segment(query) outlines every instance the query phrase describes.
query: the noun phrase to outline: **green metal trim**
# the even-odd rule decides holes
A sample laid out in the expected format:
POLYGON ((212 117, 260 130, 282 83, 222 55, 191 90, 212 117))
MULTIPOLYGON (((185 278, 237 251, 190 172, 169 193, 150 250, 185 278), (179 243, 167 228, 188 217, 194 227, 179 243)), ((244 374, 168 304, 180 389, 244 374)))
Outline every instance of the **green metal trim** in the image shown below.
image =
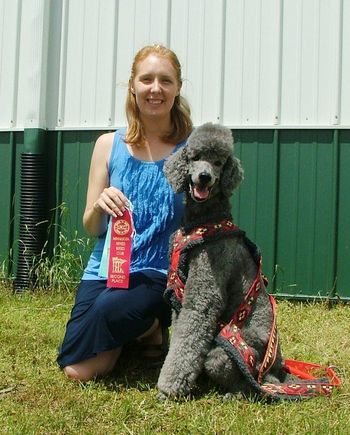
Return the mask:
POLYGON ((43 154, 45 151, 45 139, 47 134, 46 130, 35 128, 30 128, 28 129, 24 129, 24 145, 23 152, 31 154, 43 154))
POLYGON ((63 200, 62 191, 63 167, 63 132, 59 131, 57 135, 56 169, 55 196, 55 206, 54 208, 55 212, 54 221, 55 223, 53 241, 53 246, 57 246, 59 242, 59 237, 61 221, 61 205, 63 200))
POLYGON ((350 251, 350 227, 349 223, 350 219, 350 174, 349 170, 350 164, 350 130, 339 132, 339 149, 338 170, 339 174, 338 187, 338 198, 337 233, 336 238, 337 242, 336 247, 336 260, 337 284, 337 292, 342 298, 345 294, 350 296, 350 269, 349 265, 350 251))
POLYGON ((14 238, 14 222, 13 218, 14 214, 15 192, 15 183, 16 179, 15 175, 16 163, 16 155, 15 151, 16 141, 16 133, 12 131, 10 132, 4 132, 0 133, 0 172, 3 176, 2 179, 0 197, 0 219, 2 226, 2 230, 0 234, 0 260, 4 267, 4 271, 10 276, 13 270, 13 254, 12 249, 14 238))
POLYGON ((277 256, 277 263, 280 267, 277 277, 276 288, 290 294, 288 283, 294 283, 295 294, 302 292, 307 294, 312 289, 326 296, 333 291, 334 283, 334 241, 336 233, 336 201, 337 145, 333 141, 333 131, 307 131, 303 132, 285 131, 281 132, 280 143, 281 155, 279 168, 280 172, 279 190, 280 189, 278 212, 279 216, 277 256))
MULTIPOLYGON (((263 255, 264 271, 267 276, 272 277, 274 273, 276 260, 275 253, 277 216, 276 212, 278 196, 278 187, 277 183, 279 171, 278 167, 279 145, 279 132, 263 130, 259 131, 240 130, 233 132, 235 143, 235 153, 242 163, 245 175, 243 183, 233 195, 233 215, 236 222, 262 250, 263 255)), ((270 289, 274 289, 274 281, 271 280, 270 289)))
MULTIPOLYGON (((272 249, 273 249, 272 260, 274 274, 273 277, 275 277, 277 261, 278 238, 277 236, 279 232, 279 205, 280 191, 279 193, 280 185, 280 173, 279 169, 280 165, 280 130, 276 129, 274 132, 273 141, 276 152, 276 162, 275 185, 275 200, 274 221, 275 229, 274 233, 274 237, 272 249)), ((276 287, 276 279, 273 279, 271 284, 269 284, 273 292, 277 290, 276 287)))
MULTIPOLYGON (((10 148, 11 170, 11 174, 15 173, 16 164, 15 153, 15 136, 14 132, 10 132, 10 148)), ((14 206, 15 184, 15 178, 12 175, 10 185, 10 195, 12 199, 10 206, 10 216, 13 216, 14 212, 14 206)), ((14 224, 13 219, 11 219, 9 229, 8 242, 8 246, 11 247, 13 246, 14 238, 14 224)), ((9 250, 8 257, 9 262, 8 265, 8 276, 12 276, 14 272, 13 256, 13 252, 11 253, 12 250, 9 250)))

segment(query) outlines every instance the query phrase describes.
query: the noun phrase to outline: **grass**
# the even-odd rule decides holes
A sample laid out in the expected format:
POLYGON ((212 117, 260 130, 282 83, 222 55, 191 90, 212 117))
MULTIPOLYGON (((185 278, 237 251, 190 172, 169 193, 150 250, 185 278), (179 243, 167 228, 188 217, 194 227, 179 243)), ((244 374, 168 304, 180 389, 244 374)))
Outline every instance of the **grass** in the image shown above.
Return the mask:
POLYGON ((343 386, 329 398, 321 397, 298 403, 281 403, 273 405, 250 402, 244 399, 224 402, 214 387, 201 381, 202 390, 195 399, 178 402, 158 402, 156 384, 159 369, 144 369, 141 361, 122 359, 113 374, 105 379, 83 384, 72 383, 66 379, 57 367, 55 361, 57 349, 64 332, 74 297, 73 292, 61 291, 51 292, 35 291, 15 295, 3 284, 0 288, 0 434, 11 434, 232 434, 350 434, 350 320, 350 306, 338 305, 330 309, 324 303, 305 304, 282 301, 278 303, 278 321, 283 350, 285 357, 324 364, 333 364, 340 368, 343 386))
MULTIPOLYGON (((40 254, 37 258, 33 258, 33 264, 30 272, 34 288, 54 289, 56 291, 64 290, 68 291, 79 283, 84 267, 84 260, 86 257, 86 253, 91 254, 92 240, 86 237, 84 238, 78 237, 77 230, 72 237, 67 237, 63 231, 58 231, 58 241, 51 254, 47 256, 48 246, 47 241, 40 254)), ((1 276, 6 276, 6 272, 3 271, 1 276)))

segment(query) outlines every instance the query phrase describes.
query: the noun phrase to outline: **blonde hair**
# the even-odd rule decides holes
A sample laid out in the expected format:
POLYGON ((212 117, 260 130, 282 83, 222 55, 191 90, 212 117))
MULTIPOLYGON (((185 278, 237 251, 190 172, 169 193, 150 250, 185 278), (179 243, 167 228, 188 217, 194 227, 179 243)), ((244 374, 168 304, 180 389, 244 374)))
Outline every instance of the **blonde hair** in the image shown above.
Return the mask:
MULTIPOLYGON (((178 85, 180 89, 182 84, 181 71, 181 65, 175 53, 164 46, 156 44, 144 47, 136 53, 132 66, 129 81, 125 108, 128 125, 125 141, 131 145, 143 145, 145 142, 145 136, 142 122, 140 118, 139 109, 136 103, 135 95, 131 91, 132 84, 136 73, 138 63, 142 61, 152 54, 168 59, 174 68, 178 85)), ((177 143, 186 138, 192 130, 193 126, 191 118, 190 108, 186 99, 179 94, 175 98, 171 113, 172 130, 161 139, 172 142, 177 143)))

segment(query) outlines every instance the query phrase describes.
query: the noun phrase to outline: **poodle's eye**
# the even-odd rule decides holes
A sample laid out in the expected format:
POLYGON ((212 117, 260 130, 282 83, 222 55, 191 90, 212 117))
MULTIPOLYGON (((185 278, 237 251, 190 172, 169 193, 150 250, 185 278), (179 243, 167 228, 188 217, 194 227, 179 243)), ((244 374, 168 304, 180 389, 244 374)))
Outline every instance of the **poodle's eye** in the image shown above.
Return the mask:
POLYGON ((192 157, 192 161, 197 161, 201 158, 198 156, 199 155, 195 156, 192 157))
POLYGON ((222 161, 218 160, 214 162, 214 165, 218 167, 220 167, 222 163, 220 162, 222 161))

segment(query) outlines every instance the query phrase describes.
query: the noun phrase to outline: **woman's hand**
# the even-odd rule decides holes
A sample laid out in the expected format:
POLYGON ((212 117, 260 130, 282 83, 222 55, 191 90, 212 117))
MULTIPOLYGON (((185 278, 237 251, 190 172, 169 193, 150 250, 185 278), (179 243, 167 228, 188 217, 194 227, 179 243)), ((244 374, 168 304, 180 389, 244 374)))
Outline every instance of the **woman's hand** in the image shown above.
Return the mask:
POLYGON ((124 194, 118 189, 114 187, 108 187, 103 189, 97 200, 94 202, 93 206, 94 210, 98 210, 103 212, 114 217, 122 216, 125 210, 125 208, 128 204, 128 200, 124 194))

